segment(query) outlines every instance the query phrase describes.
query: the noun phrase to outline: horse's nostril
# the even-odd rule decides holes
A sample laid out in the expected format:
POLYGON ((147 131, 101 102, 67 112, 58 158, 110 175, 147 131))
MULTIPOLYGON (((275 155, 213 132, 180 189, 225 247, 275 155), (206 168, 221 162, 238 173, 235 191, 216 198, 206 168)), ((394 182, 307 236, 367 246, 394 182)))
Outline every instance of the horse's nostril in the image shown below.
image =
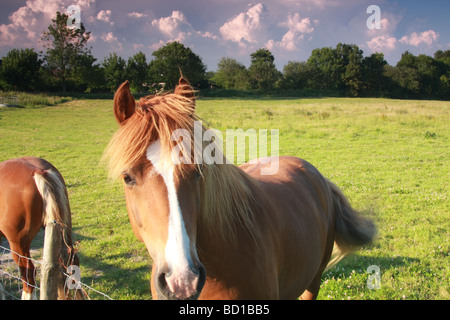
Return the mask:
POLYGON ((197 299, 206 281, 206 272, 204 267, 200 264, 198 267, 194 267, 181 270, 170 270, 170 272, 162 272, 158 274, 154 281, 159 299, 197 299))
POLYGON ((157 279, 157 287, 161 290, 166 290, 167 286, 167 283, 166 278, 167 274, 165 273, 160 273, 157 279))

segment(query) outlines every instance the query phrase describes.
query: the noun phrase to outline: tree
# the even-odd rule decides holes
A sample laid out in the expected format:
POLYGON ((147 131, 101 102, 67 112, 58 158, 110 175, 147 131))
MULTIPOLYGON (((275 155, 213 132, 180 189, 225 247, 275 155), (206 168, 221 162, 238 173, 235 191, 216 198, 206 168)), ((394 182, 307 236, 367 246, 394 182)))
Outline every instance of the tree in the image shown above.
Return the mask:
POLYGON ((445 59, 450 59, 450 50, 442 51, 443 50, 439 50, 435 52, 434 57, 436 60, 445 59))
POLYGON ((418 95, 420 91, 420 75, 416 69, 410 67, 402 66, 392 66, 388 65, 385 66, 384 75, 387 80, 387 87, 390 92, 391 96, 396 97, 414 97, 418 95))
POLYGON ((44 32, 41 39, 44 43, 44 47, 47 49, 44 59, 47 67, 59 83, 65 93, 68 80, 73 76, 73 72, 79 64, 81 60, 86 62, 86 59, 81 59, 78 57, 91 55, 90 50, 86 46, 90 36, 90 32, 86 32, 84 25, 81 23, 79 28, 73 28, 67 26, 68 15, 57 12, 56 19, 52 19, 52 24, 49 25, 48 30, 44 32))
POLYGON ((102 67, 98 64, 94 64, 96 60, 92 55, 88 54, 89 55, 77 55, 77 62, 73 70, 71 79, 72 79, 74 84, 79 91, 90 92, 97 89, 105 89, 105 82, 104 71, 102 67))
POLYGON ((417 69, 418 64, 417 57, 408 51, 405 51, 402 55, 396 66, 399 67, 405 67, 417 69))
POLYGON ((218 69, 214 76, 211 80, 219 86, 226 89, 247 90, 250 88, 248 77, 248 72, 245 66, 232 58, 222 57, 218 64, 218 69))
POLYGON ((449 72, 446 74, 441 75, 440 79, 440 86, 439 95, 441 98, 449 100, 450 98, 450 72, 449 72))
POLYGON ((274 61, 274 57, 271 52, 267 49, 260 49, 255 52, 251 54, 251 64, 249 68, 249 74, 250 78, 254 85, 254 88, 258 90, 265 91, 274 89, 276 81, 281 78, 281 74, 276 68, 274 61))
POLYGON ((197 88, 203 88, 207 86, 206 75, 206 67, 199 56, 194 53, 191 49, 178 42, 171 42, 152 53, 155 59, 150 62, 149 67, 149 81, 155 83, 164 83, 166 88, 174 88, 177 83, 181 73, 187 79, 188 79, 191 85, 197 88))
POLYGON ((11 49, 3 59, 0 69, 0 77, 6 90, 19 90, 23 91, 34 90, 38 88, 39 84, 40 73, 39 73, 42 62, 39 58, 37 53, 32 49, 11 49))
POLYGON ((148 65, 146 59, 146 57, 144 53, 140 51, 133 56, 129 58, 127 64, 126 69, 126 73, 130 82, 131 89, 133 92, 142 93, 145 91, 145 87, 148 74, 148 65))
POLYGON ((113 93, 118 88, 120 84, 127 80, 126 67, 126 63, 124 59, 119 56, 115 53, 110 53, 108 57, 105 58, 102 64, 104 70, 104 74, 106 85, 113 93))
POLYGON ((440 79, 443 73, 442 70, 442 64, 437 60, 429 56, 422 54, 415 56, 408 51, 407 51, 402 54, 401 60, 397 63, 397 67, 402 68, 409 68, 413 70, 418 74, 419 88, 417 93, 424 97, 434 97, 439 93, 442 82, 440 79))
POLYGON ((314 75, 311 81, 312 87, 315 89, 328 90, 337 90, 340 82, 341 67, 338 62, 338 58, 335 51, 330 47, 324 47, 322 48, 314 49, 311 54, 308 60, 307 59, 307 64, 314 70, 313 75, 314 75))
POLYGON ((385 83, 385 79, 383 74, 385 66, 387 65, 387 61, 384 58, 384 53, 376 53, 364 58, 362 62, 362 78, 367 91, 373 92, 382 91, 384 88, 385 83))
POLYGON ((359 93, 363 88, 362 73, 362 69, 363 53, 358 46, 354 45, 343 44, 339 43, 335 49, 338 62, 338 66, 340 67, 340 76, 341 84, 337 84, 338 88, 341 87, 349 91, 351 95, 355 96, 359 95, 359 93))
POLYGON ((420 54, 417 58, 417 70, 420 75, 420 79, 421 93, 424 97, 435 97, 439 90, 441 73, 440 72, 437 61, 431 57, 423 54, 420 54))
POLYGON ((281 85, 282 89, 303 89, 309 87, 310 85, 309 83, 313 76, 314 69, 309 65, 305 62, 290 61, 283 67, 283 77, 281 85))
POLYGON ((434 53, 434 58, 439 70, 440 75, 439 80, 439 97, 446 99, 450 99, 450 50, 443 51, 439 50, 434 53))

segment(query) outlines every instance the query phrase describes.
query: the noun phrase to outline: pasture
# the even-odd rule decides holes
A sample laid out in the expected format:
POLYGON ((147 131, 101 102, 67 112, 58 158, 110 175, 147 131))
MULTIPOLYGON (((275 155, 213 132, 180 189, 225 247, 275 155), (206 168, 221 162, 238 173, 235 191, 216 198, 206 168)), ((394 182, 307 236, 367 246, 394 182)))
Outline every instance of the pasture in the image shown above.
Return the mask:
MULTIPOLYGON (((305 159, 317 167, 321 173, 339 186, 355 208, 368 214, 378 225, 378 235, 374 244, 357 252, 323 274, 319 299, 450 299, 450 231, 449 178, 450 156, 449 138, 450 102, 357 98, 287 99, 212 99, 202 98, 197 101, 197 113, 207 125, 223 132, 227 129, 279 129, 279 155, 291 155, 305 159), (367 268, 371 265, 379 266, 381 272, 380 289, 372 290, 367 287, 367 268)), ((103 151, 117 127, 112 111, 112 100, 84 100, 66 99, 52 106, 37 106, 21 108, 0 108, 0 161, 21 156, 38 156, 46 159, 56 166, 65 178, 73 215, 73 239, 81 241, 78 252, 81 266, 81 280, 115 299, 151 299, 149 280, 151 261, 144 244, 137 242, 129 223, 121 183, 107 181, 107 171, 100 162, 103 151)))

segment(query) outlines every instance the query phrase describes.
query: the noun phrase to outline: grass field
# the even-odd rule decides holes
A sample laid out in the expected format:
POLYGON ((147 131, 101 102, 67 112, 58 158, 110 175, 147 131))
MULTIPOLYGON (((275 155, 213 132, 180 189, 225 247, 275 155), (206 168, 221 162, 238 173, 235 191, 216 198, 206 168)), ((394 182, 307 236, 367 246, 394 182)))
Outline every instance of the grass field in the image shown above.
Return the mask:
MULTIPOLYGON (((357 252, 324 274, 319 299, 450 299, 450 233, 449 178, 450 154, 449 138, 450 102, 346 98, 301 99, 204 99, 197 102, 197 114, 211 126, 224 131, 229 128, 280 129, 280 155, 293 155, 309 161, 343 190, 354 206, 370 215, 378 225, 378 237, 374 244, 357 252), (381 273, 381 289, 368 290, 367 281, 369 275, 366 271, 370 265, 379 266, 381 273)), ((0 160, 29 155, 42 157, 53 163, 62 173, 66 181, 73 213, 73 230, 75 240, 81 240, 79 247, 82 281, 116 299, 151 299, 149 284, 151 261, 144 245, 136 240, 129 224, 121 184, 107 181, 106 170, 99 163, 103 151, 118 126, 112 116, 112 100, 70 100, 50 106, 18 108, 0 108, 0 160)))

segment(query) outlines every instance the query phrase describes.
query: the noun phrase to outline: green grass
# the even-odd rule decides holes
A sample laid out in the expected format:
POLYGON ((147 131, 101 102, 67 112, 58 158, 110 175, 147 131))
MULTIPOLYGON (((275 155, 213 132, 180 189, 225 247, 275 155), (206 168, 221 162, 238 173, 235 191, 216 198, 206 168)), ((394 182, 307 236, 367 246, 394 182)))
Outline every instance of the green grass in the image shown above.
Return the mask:
MULTIPOLYGON (((289 99, 204 99, 197 101, 197 113, 210 126, 221 130, 232 129, 280 129, 280 155, 293 155, 309 161, 343 190, 354 206, 372 217, 378 225, 378 237, 373 245, 358 251, 324 274, 319 299, 450 299, 450 238, 449 173, 450 157, 449 138, 450 102, 351 98, 289 99), (379 265, 381 272, 381 289, 369 290, 366 285, 368 277, 366 270, 371 265, 379 265)), ((108 182, 105 170, 99 163, 103 151, 118 126, 113 117, 111 100, 68 100, 43 107, 0 108, 0 160, 29 155, 42 157, 53 163, 65 177, 73 213, 73 230, 75 240, 82 240, 79 246, 82 281, 116 299, 147 299, 151 297, 149 286, 151 260, 144 245, 136 240, 129 224, 121 185, 108 182)))
POLYGON ((10 98, 12 97, 16 98, 15 103, 17 103, 16 107, 25 107, 29 108, 47 106, 52 106, 69 101, 73 99, 72 97, 64 96, 58 96, 50 95, 45 93, 33 94, 22 92, 9 91, 5 92, 0 92, 0 97, 10 98))

